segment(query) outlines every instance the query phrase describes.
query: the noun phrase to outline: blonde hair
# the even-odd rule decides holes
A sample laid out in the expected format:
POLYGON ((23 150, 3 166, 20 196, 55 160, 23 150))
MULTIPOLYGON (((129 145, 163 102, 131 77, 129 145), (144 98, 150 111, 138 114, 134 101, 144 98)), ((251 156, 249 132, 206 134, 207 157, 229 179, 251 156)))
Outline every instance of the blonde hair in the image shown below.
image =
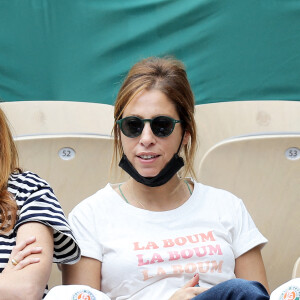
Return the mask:
POLYGON ((18 164, 18 155, 16 147, 10 130, 8 124, 6 117, 4 113, 0 107, 0 167, 1 171, 0 178, 0 211, 1 215, 0 222, 0 231, 7 232, 11 230, 15 224, 17 216, 17 209, 18 209, 16 201, 8 191, 7 188, 8 180, 11 173, 20 173, 21 171, 18 164))
POLYGON ((122 118, 124 110, 134 97, 143 91, 158 90, 165 94, 174 104, 181 120, 183 121, 183 127, 185 131, 189 132, 190 136, 190 142, 183 147, 185 162, 184 176, 189 174, 196 178, 193 168, 194 160, 196 149, 196 126, 194 116, 194 109, 195 105, 194 96, 188 80, 184 65, 179 61, 170 57, 161 58, 155 57, 149 57, 138 62, 131 68, 122 85, 116 99, 114 113, 114 125, 113 129, 114 135, 114 161, 116 162, 123 154, 120 135, 120 131, 116 121, 122 118))

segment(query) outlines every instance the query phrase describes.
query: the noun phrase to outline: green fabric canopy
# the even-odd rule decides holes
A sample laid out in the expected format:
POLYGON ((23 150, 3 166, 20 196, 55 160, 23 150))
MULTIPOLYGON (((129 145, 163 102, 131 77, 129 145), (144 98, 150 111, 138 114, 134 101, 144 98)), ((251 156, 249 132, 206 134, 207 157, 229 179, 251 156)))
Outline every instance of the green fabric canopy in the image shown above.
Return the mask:
POLYGON ((185 63, 190 81, 198 104, 223 101, 252 100, 300 100, 300 0, 102 0, 0 0, 0 98, 4 101, 45 100, 60 100, 94 102, 113 104, 120 85, 127 71, 136 61, 149 56, 173 55, 185 63))

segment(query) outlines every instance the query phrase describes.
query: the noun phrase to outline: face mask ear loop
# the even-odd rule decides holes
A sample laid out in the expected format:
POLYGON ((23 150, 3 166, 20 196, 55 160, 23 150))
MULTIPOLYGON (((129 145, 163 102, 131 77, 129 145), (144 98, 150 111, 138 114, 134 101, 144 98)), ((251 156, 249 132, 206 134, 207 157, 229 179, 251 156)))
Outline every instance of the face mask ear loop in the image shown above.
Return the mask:
POLYGON ((124 154, 125 156, 123 146, 121 140, 121 129, 119 128, 120 133, 119 136, 122 150, 122 153, 121 158, 124 154))
POLYGON ((182 136, 181 139, 180 144, 176 153, 178 155, 180 151, 180 149, 182 145, 183 139, 185 135, 185 131, 184 131, 182 136))

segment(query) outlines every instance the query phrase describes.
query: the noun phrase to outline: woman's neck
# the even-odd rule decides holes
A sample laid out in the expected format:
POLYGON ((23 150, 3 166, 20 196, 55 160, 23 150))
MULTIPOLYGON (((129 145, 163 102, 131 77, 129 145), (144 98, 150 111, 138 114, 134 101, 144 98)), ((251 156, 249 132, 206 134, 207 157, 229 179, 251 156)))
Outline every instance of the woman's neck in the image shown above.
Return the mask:
POLYGON ((133 179, 129 179, 126 183, 123 184, 118 192, 128 203, 136 207, 152 211, 165 211, 174 209, 180 206, 187 201, 190 196, 189 188, 185 182, 176 175, 172 179, 165 184, 161 186, 157 187, 149 187, 138 182, 133 179))

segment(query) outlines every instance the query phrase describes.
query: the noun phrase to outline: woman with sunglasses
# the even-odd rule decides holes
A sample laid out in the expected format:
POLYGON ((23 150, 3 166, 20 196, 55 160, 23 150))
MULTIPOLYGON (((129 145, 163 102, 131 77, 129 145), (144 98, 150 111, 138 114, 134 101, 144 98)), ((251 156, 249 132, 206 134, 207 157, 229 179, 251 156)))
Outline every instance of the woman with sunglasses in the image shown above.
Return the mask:
POLYGON ((196 147, 196 128, 194 116, 194 99, 184 67, 179 61, 168 58, 149 58, 136 63, 129 72, 117 96, 114 115, 115 119, 114 130, 115 156, 120 158, 119 166, 130 175, 130 179, 124 183, 110 184, 78 205, 71 213, 69 220, 81 247, 83 256, 77 264, 63 267, 63 280, 65 284, 84 284, 101 291, 111 299, 152 299, 156 300, 209 299, 269 299, 267 282, 260 249, 267 242, 256 227, 241 201, 230 193, 203 185, 185 176, 188 174, 194 178, 193 163, 196 147))

